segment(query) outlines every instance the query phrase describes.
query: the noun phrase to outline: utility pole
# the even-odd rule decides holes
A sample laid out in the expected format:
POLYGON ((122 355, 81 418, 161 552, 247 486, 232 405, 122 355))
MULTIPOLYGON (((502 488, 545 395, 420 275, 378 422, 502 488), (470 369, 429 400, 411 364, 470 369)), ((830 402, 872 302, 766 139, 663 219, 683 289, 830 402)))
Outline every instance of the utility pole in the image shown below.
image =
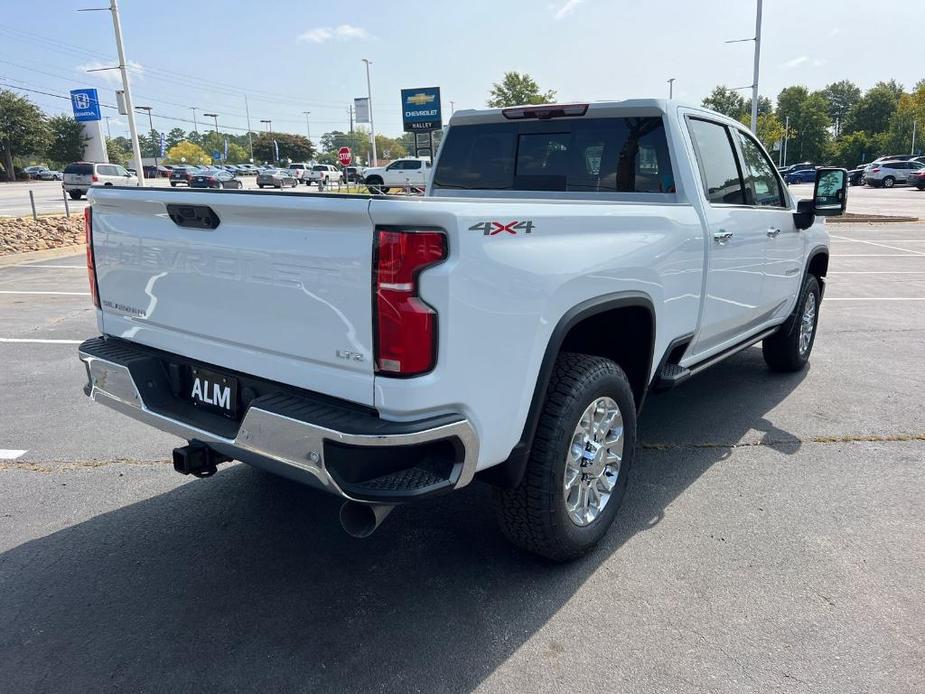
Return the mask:
POLYGON ((126 65, 125 53, 118 4, 118 0, 110 0, 110 8, 112 15, 119 62, 119 68, 121 73, 127 116, 136 168, 139 173, 138 180, 138 185, 144 188, 144 174, 138 137, 135 121, 135 117, 130 86, 130 82, 126 65))
POLYGON ((310 131, 309 119, 310 111, 305 111, 303 112, 306 118, 306 124, 307 138, 310 142, 311 138, 310 131))
POLYGON ((366 73, 368 93, 368 106, 370 126, 370 136, 372 148, 372 166, 378 166, 378 159, 376 147, 374 122, 373 119, 373 109, 371 93, 371 87, 369 67, 371 63, 368 59, 364 58, 362 60, 366 66, 366 73))
POLYGON ((244 94, 244 98, 246 115, 248 136, 249 143, 250 157, 250 163, 254 162, 253 146, 251 130, 251 126, 249 114, 249 108, 247 96, 248 95, 244 94))
POLYGON ((912 145, 911 149, 910 154, 914 155, 915 153, 916 126, 916 121, 915 116, 913 116, 912 139, 912 145))
POLYGON ((159 143, 154 141, 154 131, 152 115, 153 106, 137 106, 136 109, 142 111, 146 111, 149 118, 149 122, 150 130, 149 134, 151 138, 154 149, 155 177, 158 174, 156 173, 158 164, 158 151, 159 143))
POLYGON ((351 103, 348 107, 349 131, 352 137, 354 130, 354 125, 353 106, 351 103))
POLYGON ((451 106, 451 117, 455 112, 455 101, 451 100, 450 102, 451 106))
MULTIPOLYGON (((107 131, 107 139, 111 140, 112 139, 111 134, 111 123, 110 125, 111 116, 106 115, 108 116, 105 116, 107 131)), ((913 146, 914 144, 914 137, 913 139, 913 146)))
POLYGON ((196 116, 196 112, 198 107, 190 107, 191 110, 193 115, 194 131, 194 132, 198 134, 198 125, 196 116))
POLYGON ((669 99, 673 99, 673 84, 676 79, 677 78, 668 78, 667 82, 669 86, 669 99))
POLYGON ((785 119, 785 133, 783 146, 782 151, 783 156, 783 160, 781 165, 786 165, 787 159, 787 151, 789 140, 789 114, 785 119))
POLYGON ((756 25, 754 59, 754 71, 752 91, 751 128, 752 132, 757 135, 757 122, 758 110, 759 88, 759 71, 762 17, 762 4, 763 0, 757 0, 756 25))

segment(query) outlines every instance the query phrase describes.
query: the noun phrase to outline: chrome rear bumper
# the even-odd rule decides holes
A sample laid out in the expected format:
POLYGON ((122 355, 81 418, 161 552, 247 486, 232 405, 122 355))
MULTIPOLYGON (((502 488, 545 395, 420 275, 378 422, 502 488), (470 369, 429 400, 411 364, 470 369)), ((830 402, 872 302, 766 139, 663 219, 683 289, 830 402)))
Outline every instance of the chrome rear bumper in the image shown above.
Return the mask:
MULTIPOLYGON (((234 437, 223 436, 155 410, 146 403, 124 351, 133 349, 131 344, 117 341, 122 352, 115 350, 117 356, 101 356, 99 347, 107 342, 99 338, 83 343, 79 349, 79 356, 86 366, 89 381, 85 392, 91 399, 130 417, 187 440, 202 442, 228 457, 310 484, 349 500, 377 502, 382 499, 348 492, 343 481, 340 485, 326 465, 326 442, 367 449, 379 449, 383 447, 416 446, 449 439, 460 452, 452 470, 440 489, 455 489, 467 485, 474 477, 478 456, 478 439, 469 421, 463 418, 436 426, 397 433, 347 433, 262 408, 257 400, 247 409, 234 437)), ((401 496, 400 501, 434 493, 425 486, 401 496)), ((153 388, 152 382, 146 382, 146 388, 153 388)))

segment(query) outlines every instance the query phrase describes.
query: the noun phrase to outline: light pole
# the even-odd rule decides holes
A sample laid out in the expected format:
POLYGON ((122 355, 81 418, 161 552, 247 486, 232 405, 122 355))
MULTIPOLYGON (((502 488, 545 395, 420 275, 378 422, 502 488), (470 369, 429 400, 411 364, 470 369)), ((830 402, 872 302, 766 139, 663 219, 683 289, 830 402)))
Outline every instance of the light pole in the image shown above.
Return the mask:
POLYGON ((149 106, 138 106, 134 109, 141 111, 146 111, 149 118, 150 134, 152 142, 154 154, 155 172, 155 178, 158 164, 158 149, 159 143, 154 141, 154 131, 152 113, 153 107, 149 106))
POLYGON ((307 111, 303 112, 306 118, 306 124, 307 138, 310 142, 311 138, 310 131, 309 119, 310 111, 307 111))
POLYGON ((371 63, 368 59, 364 58, 362 60, 366 66, 366 72, 368 95, 368 106, 370 126, 370 136, 372 148, 372 158, 374 167, 378 165, 378 158, 376 148, 375 133, 373 117, 373 109, 371 93, 371 87, 369 67, 371 63))
POLYGON ((217 120, 218 114, 214 113, 204 113, 203 115, 206 117, 213 118, 214 122, 214 128, 216 133, 218 134, 219 132, 217 120))
POLYGON ((669 99, 673 99, 673 84, 676 79, 677 78, 670 78, 666 81, 669 85, 669 99))
POLYGON ((260 122, 266 124, 267 129, 266 132, 269 133, 271 132, 271 122, 273 122, 269 119, 261 119, 260 122))
POLYGON ((196 112, 198 107, 190 107, 191 110, 193 115, 194 131, 192 131, 198 134, 198 125, 197 121, 196 112))
POLYGON ((108 116, 105 116, 107 131, 107 139, 112 139, 111 136, 111 126, 110 122, 111 120, 111 116, 106 115, 108 116))
POLYGON ((451 100, 450 102, 451 106, 451 117, 455 112, 455 101, 451 100))
MULTIPOLYGON (((755 41, 753 81, 752 85, 748 85, 752 90, 751 119, 751 131, 757 135, 758 96, 759 82, 760 46, 761 38, 762 10, 762 4, 763 0, 757 0, 756 19, 756 29, 754 37, 726 41, 727 44, 751 41, 755 41)), ((741 89, 747 88, 747 86, 734 88, 741 89)))

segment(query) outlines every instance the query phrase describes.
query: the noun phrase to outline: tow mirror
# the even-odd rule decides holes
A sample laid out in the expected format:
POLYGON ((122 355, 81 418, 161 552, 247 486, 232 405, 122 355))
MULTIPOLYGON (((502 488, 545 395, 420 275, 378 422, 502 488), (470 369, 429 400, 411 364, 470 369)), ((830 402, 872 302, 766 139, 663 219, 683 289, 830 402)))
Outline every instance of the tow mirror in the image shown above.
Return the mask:
POLYGON ((816 171, 816 176, 813 199, 813 213, 820 216, 835 216, 844 214, 847 202, 847 188, 848 178, 846 169, 838 168, 821 168, 816 171))

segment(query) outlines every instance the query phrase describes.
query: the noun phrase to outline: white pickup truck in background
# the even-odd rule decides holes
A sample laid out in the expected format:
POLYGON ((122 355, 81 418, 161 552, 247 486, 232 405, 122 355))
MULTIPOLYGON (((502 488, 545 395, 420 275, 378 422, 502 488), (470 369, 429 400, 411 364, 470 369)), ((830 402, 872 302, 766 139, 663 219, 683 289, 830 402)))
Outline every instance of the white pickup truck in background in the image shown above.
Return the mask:
POLYGON ((803 369, 812 349, 828 263, 828 237, 820 217, 844 212, 847 180, 843 169, 819 169, 814 199, 795 202, 763 148, 740 123, 700 108, 659 99, 604 103, 533 106, 454 113, 423 198, 123 188, 93 189, 87 215, 89 271, 100 335, 80 345, 90 398, 190 442, 173 452, 176 470, 209 477, 223 460, 241 460, 341 496, 343 527, 358 537, 371 533, 394 505, 459 489, 477 478, 492 484, 501 528, 512 541, 543 556, 562 561, 585 553, 604 535, 618 511, 637 450, 636 422, 648 389, 669 387, 760 340, 770 369, 803 369))
POLYGON ((372 193, 376 194, 386 192, 392 188, 418 188, 423 189, 429 181, 432 166, 430 160, 423 158, 410 157, 395 160, 383 167, 366 168, 364 182, 372 193))

